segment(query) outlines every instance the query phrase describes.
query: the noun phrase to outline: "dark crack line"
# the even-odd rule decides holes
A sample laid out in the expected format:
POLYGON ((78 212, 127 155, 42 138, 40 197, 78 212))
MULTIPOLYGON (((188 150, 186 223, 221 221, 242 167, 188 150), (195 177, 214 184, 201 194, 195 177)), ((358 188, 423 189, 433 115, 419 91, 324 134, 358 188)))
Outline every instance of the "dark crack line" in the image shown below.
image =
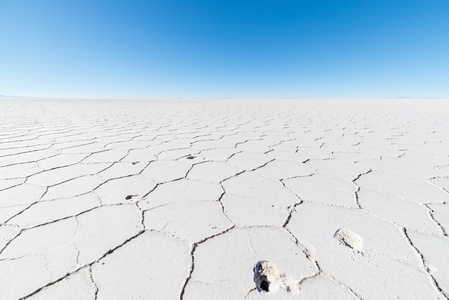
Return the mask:
POLYGON ((182 300, 184 297, 185 292, 187 285, 191 278, 195 267, 195 262, 194 253, 197 246, 197 244, 193 244, 190 253, 190 262, 189 273, 184 282, 180 293, 180 300, 182 300))
POLYGON ((340 281, 334 277, 324 272, 322 273, 329 277, 333 281, 339 285, 346 289, 357 298, 361 300, 363 300, 363 298, 358 294, 350 287, 345 284, 344 284, 340 281))
MULTIPOLYGON (((24 300, 38 293, 42 290, 59 282, 73 274, 74 274, 78 272, 82 269, 88 267, 90 268, 93 264, 97 263, 101 260, 107 256, 111 254, 118 249, 122 247, 145 232, 145 230, 141 230, 141 231, 137 233, 137 234, 126 240, 121 244, 109 250, 99 258, 90 263, 86 264, 83 266, 71 272, 66 274, 58 279, 51 282, 39 288, 27 295, 20 298, 20 300, 24 300)), ((97 286, 97 291, 95 295, 99 294, 98 293, 98 288, 97 286)))
POLYGON ((444 226, 435 218, 434 214, 434 210, 430 207, 428 203, 427 204, 423 204, 428 210, 429 215, 430 217, 436 224, 440 229, 441 230, 443 235, 447 237, 448 237, 448 234, 444 226))
POLYGON ((435 278, 431 272, 430 268, 428 267, 424 256, 420 250, 415 246, 409 236, 408 237, 407 229, 403 227, 402 231, 407 240, 409 244, 416 252, 419 256, 421 260, 421 262, 426 272, 430 277, 432 281, 434 286, 445 299, 449 299, 449 297, 447 293, 441 288, 435 278))

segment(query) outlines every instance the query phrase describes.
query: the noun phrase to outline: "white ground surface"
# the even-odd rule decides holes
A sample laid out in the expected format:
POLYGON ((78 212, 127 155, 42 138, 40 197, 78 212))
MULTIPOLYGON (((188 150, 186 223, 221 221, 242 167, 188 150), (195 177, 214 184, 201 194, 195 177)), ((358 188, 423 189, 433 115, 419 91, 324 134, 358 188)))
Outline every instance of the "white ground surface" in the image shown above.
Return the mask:
POLYGON ((258 101, 216 100, 128 101, 16 99, 0 101, 0 299, 355 299, 449 299, 449 100, 264 100, 258 101), (257 291, 252 268, 263 259, 275 269, 283 285, 276 286, 273 280, 269 292, 257 291))

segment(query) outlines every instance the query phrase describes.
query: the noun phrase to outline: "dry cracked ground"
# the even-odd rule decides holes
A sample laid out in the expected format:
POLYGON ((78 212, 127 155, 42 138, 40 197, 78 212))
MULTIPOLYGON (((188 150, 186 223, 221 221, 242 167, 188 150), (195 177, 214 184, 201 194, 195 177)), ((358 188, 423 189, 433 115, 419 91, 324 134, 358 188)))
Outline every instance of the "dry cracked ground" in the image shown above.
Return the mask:
POLYGON ((128 101, 17 99, 0 101, 0 299, 395 299, 449 299, 449 101, 445 100, 296 100, 204 100, 128 101))

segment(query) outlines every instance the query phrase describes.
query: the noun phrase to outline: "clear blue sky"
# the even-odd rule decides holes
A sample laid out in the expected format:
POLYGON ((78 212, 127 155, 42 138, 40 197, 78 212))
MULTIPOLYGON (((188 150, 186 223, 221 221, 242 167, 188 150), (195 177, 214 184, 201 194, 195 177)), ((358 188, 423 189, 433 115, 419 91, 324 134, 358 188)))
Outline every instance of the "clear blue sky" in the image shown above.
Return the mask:
POLYGON ((0 94, 8 95, 68 97, 265 97, 332 98, 383 98, 403 96, 414 97, 449 97, 449 0, 191 0, 99 1, 91 0, 0 0, 0 94))

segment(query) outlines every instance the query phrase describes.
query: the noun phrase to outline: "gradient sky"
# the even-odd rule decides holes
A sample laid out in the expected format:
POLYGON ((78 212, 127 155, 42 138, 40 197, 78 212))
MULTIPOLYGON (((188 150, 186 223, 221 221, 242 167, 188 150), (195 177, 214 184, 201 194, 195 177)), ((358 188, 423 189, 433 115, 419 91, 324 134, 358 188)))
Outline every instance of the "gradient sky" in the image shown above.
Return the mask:
POLYGON ((0 0, 0 94, 6 95, 66 97, 159 98, 181 97, 348 98, 434 97, 449 98, 449 0, 176 0, 117 1, 73 0, 0 0))

